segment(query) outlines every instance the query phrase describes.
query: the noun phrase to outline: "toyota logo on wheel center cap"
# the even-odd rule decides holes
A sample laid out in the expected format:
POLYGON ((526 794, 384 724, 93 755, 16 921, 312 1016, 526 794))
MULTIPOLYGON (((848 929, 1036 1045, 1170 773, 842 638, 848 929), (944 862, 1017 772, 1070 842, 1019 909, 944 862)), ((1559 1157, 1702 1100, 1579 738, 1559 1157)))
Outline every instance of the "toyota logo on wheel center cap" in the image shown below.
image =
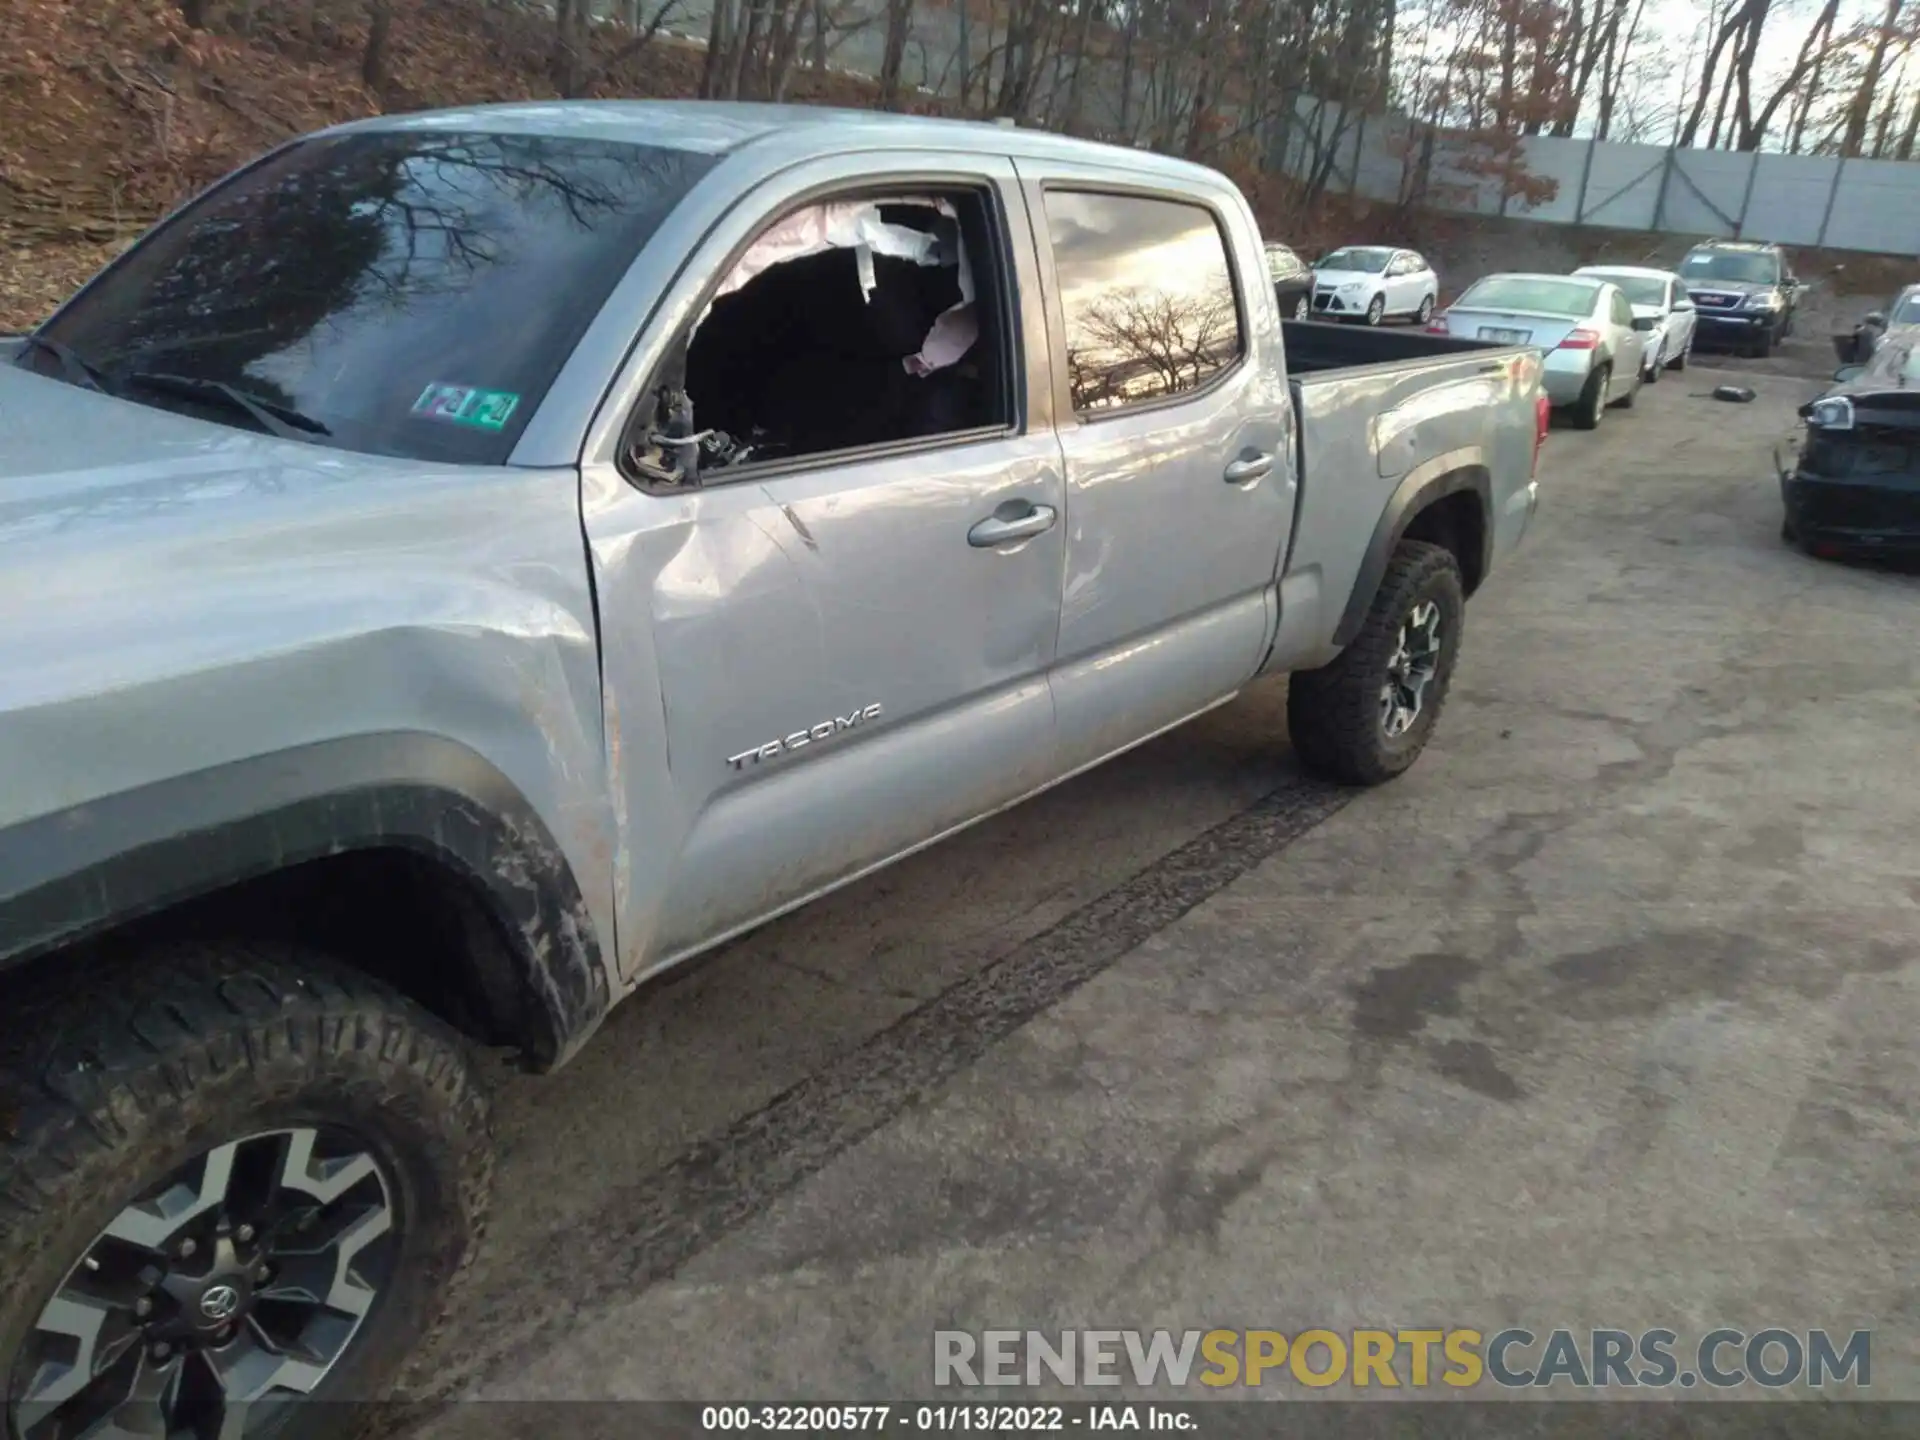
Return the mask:
POLYGON ((216 1323, 223 1323, 233 1318, 241 1307, 241 1295, 233 1285, 222 1283, 211 1286, 202 1293, 198 1302, 198 1309, 205 1318, 216 1323))

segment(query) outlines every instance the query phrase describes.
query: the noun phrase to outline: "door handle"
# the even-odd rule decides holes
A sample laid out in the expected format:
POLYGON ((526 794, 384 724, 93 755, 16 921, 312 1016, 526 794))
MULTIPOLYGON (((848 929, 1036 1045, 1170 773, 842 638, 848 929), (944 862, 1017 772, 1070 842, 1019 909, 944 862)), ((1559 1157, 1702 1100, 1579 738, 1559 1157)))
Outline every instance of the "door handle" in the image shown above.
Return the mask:
POLYGON ((969 544, 977 548, 989 548, 1031 538, 1047 531, 1056 523, 1058 512, 1054 507, 1045 505, 1028 505, 1011 515, 1001 513, 1022 502, 1011 502, 997 509, 995 514, 975 524, 968 533, 969 544))
POLYGON ((1223 473, 1226 483, 1238 485, 1260 479, 1273 471, 1274 457, 1269 453, 1248 453, 1228 465, 1223 473))

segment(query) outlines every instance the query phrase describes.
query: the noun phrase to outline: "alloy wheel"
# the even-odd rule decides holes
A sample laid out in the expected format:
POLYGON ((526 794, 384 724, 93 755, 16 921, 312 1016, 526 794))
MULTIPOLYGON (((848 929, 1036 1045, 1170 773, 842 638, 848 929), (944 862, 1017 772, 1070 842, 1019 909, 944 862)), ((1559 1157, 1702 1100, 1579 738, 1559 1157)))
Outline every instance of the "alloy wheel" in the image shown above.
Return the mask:
POLYGON ((1297 299, 1293 313, 1293 318, 1297 321, 1304 321, 1309 318, 1310 310, 1308 299, 1303 295, 1297 299))
POLYGON ((89 1440, 190 1435, 199 1440, 239 1440, 314 1390, 337 1368, 393 1277, 399 1247, 395 1191, 379 1163, 349 1138, 331 1129, 299 1128, 265 1132, 218 1146, 183 1165, 120 1211, 94 1239, 41 1312, 15 1363, 8 1396, 19 1440, 89 1440))
POLYGON ((1376 295, 1369 304, 1365 314, 1366 323, 1371 326, 1378 326, 1383 321, 1385 310, 1385 301, 1383 295, 1376 295))
POLYGON ((1384 734, 1390 740, 1400 738, 1413 728, 1423 711, 1426 693, 1438 670, 1442 651, 1441 610, 1437 602, 1429 600, 1414 604, 1400 628, 1394 653, 1389 659, 1387 677, 1381 691, 1381 723, 1384 734))

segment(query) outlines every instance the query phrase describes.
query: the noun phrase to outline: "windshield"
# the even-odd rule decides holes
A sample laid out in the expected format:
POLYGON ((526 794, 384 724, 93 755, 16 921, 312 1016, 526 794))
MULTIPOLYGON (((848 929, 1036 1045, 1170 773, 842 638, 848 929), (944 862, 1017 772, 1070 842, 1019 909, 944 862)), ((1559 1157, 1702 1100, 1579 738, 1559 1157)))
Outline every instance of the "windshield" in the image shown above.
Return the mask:
POLYGON ((1691 281, 1712 280, 1769 285, 1779 283, 1780 269, 1778 258, 1768 252, 1716 251, 1697 251, 1688 255, 1682 263, 1681 274, 1691 281))
POLYGON ((1569 318, 1582 318, 1591 314, 1598 285, 1574 280, 1522 277, 1493 277, 1474 284, 1456 303, 1457 308, 1523 311, 1569 318))
POLYGON ((1909 294, 1900 299, 1889 315, 1889 325, 1903 325, 1920 323, 1920 294, 1909 294))
POLYGON ((150 234, 37 333, 52 345, 29 348, 20 361, 48 374, 75 374, 56 362, 56 346, 85 361, 109 390, 128 399, 251 427, 250 412, 223 388, 291 419, 316 443, 411 459, 499 465, 609 293, 662 220, 713 162, 712 157, 615 142, 539 136, 420 131, 353 134, 304 141, 217 187, 150 234))
POLYGON ((1662 278, 1620 274, 1606 271, 1592 271, 1587 273, 1610 282, 1623 291, 1631 304, 1663 308, 1666 303, 1668 282, 1662 278))
POLYGON ((1395 252, 1391 248, 1371 247, 1346 247, 1335 251, 1321 259, 1315 268, 1324 270, 1372 273, 1378 273, 1384 270, 1395 252))

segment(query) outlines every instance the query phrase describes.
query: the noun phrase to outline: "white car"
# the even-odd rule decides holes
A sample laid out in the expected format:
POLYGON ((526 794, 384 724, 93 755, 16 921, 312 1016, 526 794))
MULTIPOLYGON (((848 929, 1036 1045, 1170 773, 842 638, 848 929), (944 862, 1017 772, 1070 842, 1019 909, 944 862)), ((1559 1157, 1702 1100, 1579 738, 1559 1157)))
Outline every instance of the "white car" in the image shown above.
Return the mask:
POLYGON ((1411 318, 1424 325, 1429 321, 1436 305, 1439 287, 1437 274, 1427 260, 1414 250, 1380 246, 1345 246, 1323 257, 1314 266, 1313 311, 1327 318, 1360 318, 1370 325, 1377 325, 1389 318, 1411 318))
POLYGON ((1575 269, 1574 275, 1605 280, 1619 287, 1626 295, 1636 319, 1654 319, 1655 325, 1646 334, 1645 379, 1656 382, 1663 370, 1684 371, 1696 336, 1696 308, 1681 277, 1672 272, 1649 267, 1598 265, 1575 269))

